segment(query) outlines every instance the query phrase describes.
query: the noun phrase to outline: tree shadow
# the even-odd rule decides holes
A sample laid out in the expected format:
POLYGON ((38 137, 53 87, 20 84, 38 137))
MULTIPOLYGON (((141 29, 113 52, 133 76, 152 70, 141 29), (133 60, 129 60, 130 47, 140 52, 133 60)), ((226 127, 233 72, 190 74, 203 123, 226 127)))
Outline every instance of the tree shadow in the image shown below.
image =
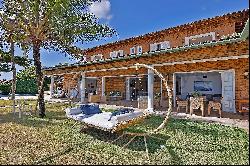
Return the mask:
POLYGON ((48 126, 50 126, 57 125, 58 121, 59 120, 63 120, 67 119, 65 116, 65 112, 63 111, 54 111, 52 107, 47 108, 47 109, 45 118, 39 118, 34 111, 31 113, 28 111, 22 112, 21 118, 19 118, 19 114, 18 109, 16 110, 15 115, 12 111, 8 111, 4 110, 1 114, 0 112, 0 124, 8 123, 12 123, 19 124, 25 126, 37 127, 42 128, 48 126))
POLYGON ((49 156, 42 158, 37 161, 36 160, 33 164, 32 162, 32 165, 37 165, 47 163, 49 161, 51 161, 55 158, 66 154, 71 152, 74 148, 73 147, 69 147, 63 150, 63 151, 49 156))
POLYGON ((156 116, 147 118, 142 122, 134 125, 127 128, 122 131, 120 131, 113 133, 106 131, 101 130, 93 127, 83 127, 81 131, 82 132, 104 142, 111 143, 120 147, 122 147, 130 149, 136 151, 145 151, 146 149, 144 139, 144 137, 140 135, 146 135, 146 139, 148 151, 150 153, 155 153, 157 150, 162 148, 170 137, 169 135, 160 133, 149 134, 150 131, 160 125, 162 118, 160 118, 156 116), (136 136, 132 141, 131 140, 134 136, 135 135, 125 134, 126 133, 136 133, 140 136, 136 136), (130 140, 131 142, 129 143, 130 140), (125 145, 128 144, 127 146, 125 145))
POLYGON ((230 129, 241 131, 243 131, 243 129, 227 126, 223 126, 219 124, 213 124, 205 122, 195 121, 184 119, 175 119, 171 118, 170 121, 166 127, 167 130, 170 130, 174 132, 174 133, 179 132, 181 132, 187 134, 193 133, 201 135, 204 137, 209 137, 213 139, 219 138, 222 135, 226 136, 232 134, 227 130, 230 129))

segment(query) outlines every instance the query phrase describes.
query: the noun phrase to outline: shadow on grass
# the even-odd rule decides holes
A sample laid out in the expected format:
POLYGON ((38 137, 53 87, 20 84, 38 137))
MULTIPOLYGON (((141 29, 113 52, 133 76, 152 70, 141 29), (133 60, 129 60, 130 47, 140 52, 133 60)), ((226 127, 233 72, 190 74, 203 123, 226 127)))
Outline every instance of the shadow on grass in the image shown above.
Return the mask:
POLYGON ((13 123, 23 125, 23 126, 38 127, 42 128, 43 127, 57 125, 57 123, 56 121, 60 120, 64 120, 66 119, 64 109, 68 106, 54 104, 56 105, 46 105, 46 114, 45 118, 39 118, 38 115, 35 115, 34 110, 31 115, 30 112, 26 111, 23 113, 21 118, 19 118, 19 114, 18 109, 17 109, 15 114, 9 110, 7 113, 7 111, 0 114, 0 125, 6 123, 13 123), (25 114, 28 113, 27 115, 25 114))
POLYGON ((55 158, 66 154, 71 152, 74 148, 73 147, 69 147, 67 148, 61 152, 58 153, 50 156, 46 157, 43 158, 38 160, 39 161, 35 161, 34 163, 31 164, 33 165, 37 165, 47 163, 49 161, 51 161, 55 158))
MULTIPOLYGON (((227 148, 215 142, 218 138, 230 136, 231 132, 231 128, 226 126, 219 126, 215 124, 210 125, 202 122, 194 122, 189 120, 177 119, 170 118, 170 119, 166 127, 161 131, 157 133, 147 137, 147 141, 149 153, 153 153, 162 148, 162 147, 166 147, 173 157, 177 159, 177 156, 174 157, 174 149, 178 149, 178 147, 173 147, 166 145, 167 142, 170 137, 175 137, 175 133, 182 133, 185 135, 189 135, 192 139, 192 135, 196 134, 201 136, 201 138, 206 138, 211 140, 210 146, 217 147, 213 151, 217 151, 221 152, 227 150, 227 148)), ((128 143, 132 138, 134 136, 126 135, 116 141, 115 141, 120 135, 121 137, 122 132, 115 133, 111 133, 107 132, 94 128, 86 128, 81 131, 86 134, 90 135, 97 139, 122 147, 128 143)), ((124 131, 136 133, 147 133, 147 131, 154 129, 160 125, 164 118, 157 116, 152 116, 141 123, 127 128, 124 131)), ((143 136, 137 136, 126 148, 137 151, 145 151, 145 145, 143 136)), ((197 148, 193 148, 189 149, 189 147, 184 147, 189 151, 194 151, 211 152, 211 149, 202 149, 198 146, 197 148)))
MULTIPOLYGON (((133 137, 133 136, 125 134, 119 139, 117 138, 123 134, 123 132, 121 131, 115 133, 111 133, 106 131, 101 130, 91 127, 85 127, 80 131, 91 136, 99 140, 116 145, 122 147, 126 145, 133 137)), ((170 138, 168 135, 164 135, 160 133, 155 133, 157 134, 153 134, 146 136, 147 145, 149 154, 150 153, 154 153, 164 145, 165 145, 167 140, 170 138)), ((155 128, 159 124, 161 123, 159 117, 154 117, 154 119, 150 118, 145 120, 150 122, 143 122, 135 125, 124 130, 126 132, 145 134, 147 133, 147 128, 155 128), (154 123, 151 122, 154 121, 154 123), (147 124, 147 126, 144 125, 147 124)), ((134 140, 125 147, 126 148, 137 151, 145 151, 145 147, 144 138, 143 136, 136 136, 134 140)))

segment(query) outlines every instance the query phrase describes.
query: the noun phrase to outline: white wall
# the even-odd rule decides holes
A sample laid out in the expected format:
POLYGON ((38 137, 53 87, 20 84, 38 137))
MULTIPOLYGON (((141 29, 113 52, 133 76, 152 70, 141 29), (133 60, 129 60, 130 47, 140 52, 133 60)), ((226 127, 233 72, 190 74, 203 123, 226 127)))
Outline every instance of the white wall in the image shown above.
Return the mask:
POLYGON ((221 77, 220 73, 203 73, 205 74, 198 73, 194 73, 192 74, 189 73, 185 74, 181 74, 181 97, 184 98, 185 98, 188 93, 190 93, 194 92, 194 81, 212 81, 212 91, 200 91, 200 93, 205 94, 221 94, 222 92, 222 88, 221 77), (207 77, 208 78, 203 78, 203 75, 206 75, 207 77))

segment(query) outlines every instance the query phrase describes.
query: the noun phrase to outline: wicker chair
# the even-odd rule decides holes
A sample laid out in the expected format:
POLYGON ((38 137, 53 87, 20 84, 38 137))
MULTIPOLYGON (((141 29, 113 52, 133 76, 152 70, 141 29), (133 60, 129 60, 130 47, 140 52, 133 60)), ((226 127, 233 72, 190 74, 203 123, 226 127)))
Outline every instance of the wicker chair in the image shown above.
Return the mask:
POLYGON ((209 101, 208 106, 208 115, 210 115, 212 108, 214 110, 218 110, 220 117, 221 119, 222 111, 221 107, 222 108, 221 102, 222 98, 218 99, 215 99, 211 101, 209 101))
POLYGON ((177 112, 179 112, 181 107, 185 107, 186 111, 187 114, 188 112, 189 101, 187 100, 183 100, 178 97, 176 97, 177 108, 177 112))
POLYGON ((200 97, 190 97, 190 115, 191 115, 193 114, 193 110, 196 109, 200 109, 202 113, 202 116, 204 116, 205 108, 206 97, 204 96, 200 97))

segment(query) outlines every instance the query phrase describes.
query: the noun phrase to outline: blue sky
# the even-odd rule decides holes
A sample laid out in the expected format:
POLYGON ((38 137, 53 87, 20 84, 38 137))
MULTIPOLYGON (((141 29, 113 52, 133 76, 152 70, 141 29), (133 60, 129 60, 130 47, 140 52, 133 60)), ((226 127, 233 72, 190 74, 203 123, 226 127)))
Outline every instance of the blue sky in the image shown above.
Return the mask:
MULTIPOLYGON (((119 35, 111 38, 99 41, 94 41, 89 43, 78 45, 82 49, 88 48, 107 43, 132 37, 156 31, 183 24, 202 19, 209 18, 216 16, 221 15, 232 12, 249 8, 249 4, 248 0, 190 0, 186 1, 182 0, 102 0, 102 2, 94 4, 90 7, 90 11, 97 15, 100 19, 100 23, 106 23, 116 30, 119 35)), ((41 55, 42 65, 48 67, 53 66, 59 63, 73 63, 74 61, 57 52, 49 52, 45 50, 41 50, 41 55)), ((9 75, 4 74, 0 78, 9 78, 9 75)))

